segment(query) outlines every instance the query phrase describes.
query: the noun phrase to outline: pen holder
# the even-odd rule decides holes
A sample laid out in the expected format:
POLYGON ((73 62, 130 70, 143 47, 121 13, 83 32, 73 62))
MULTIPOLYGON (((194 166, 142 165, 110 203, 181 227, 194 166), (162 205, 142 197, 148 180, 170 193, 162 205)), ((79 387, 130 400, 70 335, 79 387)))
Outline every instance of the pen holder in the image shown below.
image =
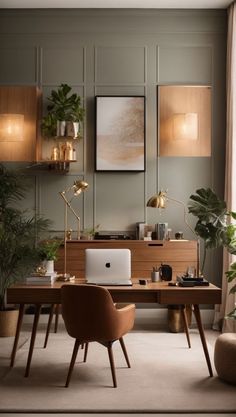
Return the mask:
POLYGON ((151 274, 151 281, 153 282, 157 282, 161 281, 159 271, 152 271, 151 274))

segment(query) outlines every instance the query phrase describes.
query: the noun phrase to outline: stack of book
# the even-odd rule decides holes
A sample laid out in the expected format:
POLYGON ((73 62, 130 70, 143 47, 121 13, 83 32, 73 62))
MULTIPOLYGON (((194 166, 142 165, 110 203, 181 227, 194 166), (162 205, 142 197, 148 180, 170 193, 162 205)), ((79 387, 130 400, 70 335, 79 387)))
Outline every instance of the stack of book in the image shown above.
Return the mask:
POLYGON ((26 278, 26 283, 32 285, 48 285, 54 283, 57 277, 57 273, 55 271, 54 273, 43 275, 36 275, 38 274, 32 275, 26 278))

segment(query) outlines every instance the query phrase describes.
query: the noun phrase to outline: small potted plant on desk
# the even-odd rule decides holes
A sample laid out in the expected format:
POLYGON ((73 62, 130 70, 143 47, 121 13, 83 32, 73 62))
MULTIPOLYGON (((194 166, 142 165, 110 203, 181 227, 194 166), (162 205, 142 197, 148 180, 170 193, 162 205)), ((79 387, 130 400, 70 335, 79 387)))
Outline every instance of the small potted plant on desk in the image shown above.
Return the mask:
POLYGON ((84 240, 93 240, 95 235, 97 232, 100 226, 99 224, 94 227, 90 228, 88 228, 83 230, 82 237, 80 237, 84 240))
POLYGON ((2 165, 0 165, 0 336, 13 336, 15 332, 18 315, 18 310, 7 305, 7 291, 8 287, 15 283, 25 279, 28 274, 31 273, 39 262, 39 255, 36 246, 36 235, 40 236, 41 233, 48 229, 50 222, 46 219, 33 217, 28 217, 26 212, 14 207, 24 198, 26 190, 26 179, 17 172, 9 171, 2 165))
POLYGON ((44 267, 45 267, 46 271, 48 274, 52 273, 53 275, 54 271, 54 261, 57 260, 58 256, 58 251, 60 246, 63 242, 61 239, 57 238, 53 238, 49 239, 46 239, 39 242, 38 247, 39 255, 44 267))

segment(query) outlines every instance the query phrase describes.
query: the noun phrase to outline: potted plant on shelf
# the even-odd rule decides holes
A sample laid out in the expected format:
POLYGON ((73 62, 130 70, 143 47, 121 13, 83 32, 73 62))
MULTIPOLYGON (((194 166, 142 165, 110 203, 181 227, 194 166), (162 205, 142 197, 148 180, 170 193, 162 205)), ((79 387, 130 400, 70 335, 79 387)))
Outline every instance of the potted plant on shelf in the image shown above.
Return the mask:
POLYGON ((58 90, 52 90, 51 94, 48 98, 49 103, 47 107, 48 113, 42 120, 42 129, 43 135, 48 137, 59 136, 59 137, 68 135, 69 136, 73 136, 74 139, 79 138, 80 123, 84 121, 84 110, 81 104, 81 97, 75 93, 69 95, 72 89, 68 84, 61 84, 58 88, 58 90), (71 123, 73 127, 73 131, 71 131, 71 123))
POLYGON ((40 241, 38 245, 38 249, 41 261, 43 261, 43 265, 48 273, 54 273, 54 261, 57 260, 58 256, 58 251, 60 246, 63 242, 61 239, 57 238, 50 238, 52 239, 48 239, 40 241))
POLYGON ((14 335, 18 312, 8 306, 6 296, 8 287, 13 284, 25 278, 35 267, 39 262, 39 254, 36 245, 36 236, 39 236, 48 229, 50 223, 49 220, 34 216, 29 217, 26 212, 16 207, 24 197, 27 188, 25 183, 26 179, 17 172, 9 171, 2 165, 0 165, 0 336, 7 336, 14 335), (15 324, 10 324, 12 319, 15 324))

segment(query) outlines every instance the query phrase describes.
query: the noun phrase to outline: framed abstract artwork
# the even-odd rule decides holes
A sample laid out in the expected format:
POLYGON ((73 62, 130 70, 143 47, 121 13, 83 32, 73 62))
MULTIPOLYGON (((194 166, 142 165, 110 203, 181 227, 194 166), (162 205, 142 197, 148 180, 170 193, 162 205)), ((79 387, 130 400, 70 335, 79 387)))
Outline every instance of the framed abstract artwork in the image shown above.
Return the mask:
POLYGON ((96 135, 95 170, 103 172, 108 171, 132 171, 140 172, 145 171, 145 96, 96 96, 96 135))

